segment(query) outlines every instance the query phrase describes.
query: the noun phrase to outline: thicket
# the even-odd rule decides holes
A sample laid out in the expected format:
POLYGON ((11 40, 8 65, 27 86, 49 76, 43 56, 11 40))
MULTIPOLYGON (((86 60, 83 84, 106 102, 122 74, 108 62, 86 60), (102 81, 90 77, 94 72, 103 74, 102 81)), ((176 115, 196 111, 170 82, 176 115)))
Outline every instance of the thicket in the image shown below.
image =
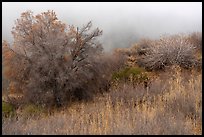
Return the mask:
POLYGON ((135 46, 134 47, 135 51, 134 53, 136 57, 137 55, 137 64, 141 67, 143 67, 148 70, 160 70, 173 65, 178 65, 183 68, 187 69, 196 68, 201 68, 202 66, 202 50, 201 52, 202 46, 202 34, 200 33, 191 33, 193 34, 186 35, 182 34, 176 35, 166 36, 162 37, 158 40, 143 39, 135 46))

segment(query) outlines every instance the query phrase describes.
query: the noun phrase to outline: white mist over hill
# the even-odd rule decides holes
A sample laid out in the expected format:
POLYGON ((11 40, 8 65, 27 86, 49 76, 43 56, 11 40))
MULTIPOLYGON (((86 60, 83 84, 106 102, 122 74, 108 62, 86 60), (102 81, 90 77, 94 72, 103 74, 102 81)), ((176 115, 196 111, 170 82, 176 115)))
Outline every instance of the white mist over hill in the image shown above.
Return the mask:
POLYGON ((2 39, 9 40, 7 41, 12 42, 12 38, 11 31, 14 25, 14 21, 19 18, 21 13, 27 10, 31 10, 36 14, 49 10, 54 10, 56 13, 59 19, 67 24, 81 27, 82 25, 87 23, 88 21, 92 21, 94 27, 98 27, 103 30, 103 34, 100 39, 102 43, 105 50, 109 51, 114 48, 119 47, 127 47, 134 43, 139 39, 144 37, 153 38, 151 39, 160 38, 158 37, 165 34, 186 33, 190 33, 196 31, 202 32, 202 2, 169 2, 153 2, 155 3, 147 2, 133 2, 135 3, 127 2, 128 3, 121 2, 115 3, 117 2, 108 3, 110 2, 90 2, 92 3, 86 2, 87 3, 81 2, 65 2, 67 3, 59 2, 2 2, 2 39))

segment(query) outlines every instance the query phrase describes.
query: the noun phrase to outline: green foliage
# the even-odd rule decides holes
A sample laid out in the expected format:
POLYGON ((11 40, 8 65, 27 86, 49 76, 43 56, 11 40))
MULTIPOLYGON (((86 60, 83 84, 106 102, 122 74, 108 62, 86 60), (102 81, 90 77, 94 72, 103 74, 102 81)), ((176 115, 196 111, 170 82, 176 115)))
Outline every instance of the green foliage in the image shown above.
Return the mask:
POLYGON ((141 82, 149 79, 148 78, 148 77, 145 71, 145 69, 138 67, 127 67, 117 72, 113 73, 112 78, 112 80, 120 81, 121 80, 126 80, 131 79, 132 76, 132 80, 135 82, 141 82))
POLYGON ((2 113, 4 117, 9 117, 14 115, 14 107, 10 104, 6 102, 2 101, 2 113))
POLYGON ((25 117, 26 117, 29 116, 27 117, 32 116, 36 116, 42 114, 44 110, 43 109, 42 107, 32 104, 27 104, 29 105, 24 106, 22 112, 25 117))

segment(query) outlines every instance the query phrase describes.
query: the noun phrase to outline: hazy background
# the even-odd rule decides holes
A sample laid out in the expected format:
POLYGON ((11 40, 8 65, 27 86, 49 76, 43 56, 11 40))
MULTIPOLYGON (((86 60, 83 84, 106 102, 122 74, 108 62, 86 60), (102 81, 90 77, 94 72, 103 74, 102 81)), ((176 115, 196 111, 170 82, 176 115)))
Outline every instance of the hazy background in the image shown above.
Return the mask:
POLYGON ((95 2, 87 3, 80 2, 74 3, 69 2, 65 3, 59 2, 58 3, 54 2, 12 2, 2 2, 2 39, 9 40, 7 41, 12 42, 12 38, 11 31, 14 25, 14 21, 19 18, 21 13, 27 10, 31 10, 36 14, 49 10, 54 10, 57 15, 59 20, 61 20, 67 24, 74 25, 79 27, 91 20, 93 24, 93 27, 98 27, 103 30, 103 34, 100 39, 106 51, 110 50, 117 47, 127 47, 136 42, 139 38, 147 37, 155 39, 164 34, 184 33, 188 33, 196 31, 202 32, 202 2, 185 2, 177 3, 179 2, 171 3, 165 2, 163 3, 159 2, 150 3, 152 2, 146 3, 138 2, 132 3, 128 2, 128 3, 121 2, 116 3, 102 2, 103 3, 95 2))

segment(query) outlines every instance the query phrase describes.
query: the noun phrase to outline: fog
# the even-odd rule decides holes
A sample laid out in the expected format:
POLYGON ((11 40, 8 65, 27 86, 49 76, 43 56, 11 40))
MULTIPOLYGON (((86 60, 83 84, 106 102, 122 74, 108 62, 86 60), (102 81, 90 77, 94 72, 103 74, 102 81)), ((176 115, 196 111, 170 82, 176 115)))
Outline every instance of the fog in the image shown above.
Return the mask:
POLYGON ((65 3, 59 2, 58 3, 50 2, 49 3, 45 2, 3 2, 2 5, 2 39, 8 40, 11 43, 13 39, 11 33, 12 28, 14 25, 14 21, 19 18, 21 13, 27 10, 31 10, 36 14, 49 10, 54 10, 60 20, 67 24, 76 26, 81 27, 84 23, 85 25, 88 21, 92 21, 93 27, 97 27, 103 31, 103 35, 101 36, 100 40, 104 47, 105 51, 109 51, 114 48, 119 47, 127 47, 136 42, 140 39, 146 37, 154 39, 158 38, 162 35, 180 33, 190 33, 196 31, 202 32, 202 2, 185 2, 177 3, 179 2, 171 3, 166 2, 162 3, 155 2, 153 3, 144 3, 140 2, 130 3, 131 2, 125 3, 109 3, 103 2, 101 3, 97 2, 87 3, 80 2, 74 3, 69 2, 65 3))

